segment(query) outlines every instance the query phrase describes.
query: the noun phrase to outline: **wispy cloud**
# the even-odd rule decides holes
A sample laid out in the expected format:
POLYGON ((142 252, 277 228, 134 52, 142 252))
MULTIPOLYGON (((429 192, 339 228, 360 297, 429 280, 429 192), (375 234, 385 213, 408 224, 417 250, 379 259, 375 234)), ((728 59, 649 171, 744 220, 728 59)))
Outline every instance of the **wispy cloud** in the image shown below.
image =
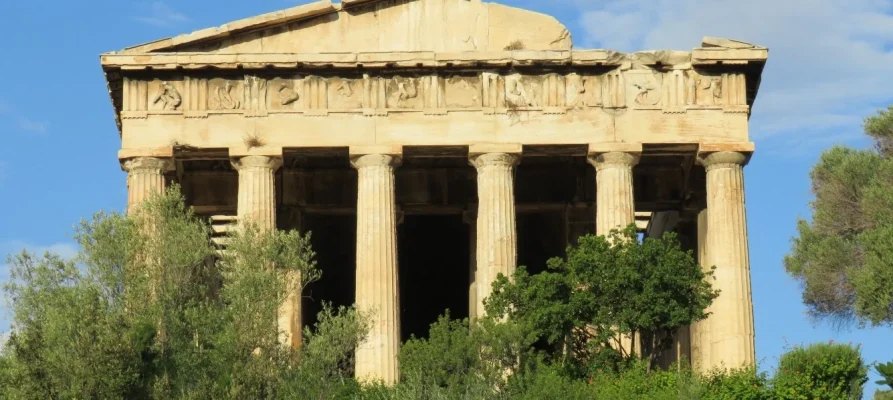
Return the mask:
POLYGON ((19 117, 19 128, 23 131, 39 135, 45 135, 48 131, 49 123, 45 121, 37 121, 24 117, 19 117))
POLYGON ((143 8, 143 15, 136 17, 137 21, 158 27, 169 27, 184 23, 189 22, 190 18, 184 14, 173 9, 164 2, 160 1, 156 1, 151 3, 150 3, 143 8))
POLYGON ((0 124, 8 125, 9 127, 25 133, 42 136, 48 133, 50 125, 48 121, 32 119, 16 109, 13 105, 0 97, 0 124))
POLYGON ((751 128, 752 137, 759 141, 776 141, 780 144, 795 141, 814 146, 817 136, 848 140, 859 135, 864 116, 893 100, 889 82, 893 74, 893 0, 753 0, 745 2, 737 0, 718 0, 709 2, 691 0, 574 0, 580 12, 578 22, 586 37, 576 39, 580 47, 600 47, 628 51, 665 48, 686 49, 697 47, 702 36, 717 36, 737 39, 769 47, 769 57, 754 110, 751 128))

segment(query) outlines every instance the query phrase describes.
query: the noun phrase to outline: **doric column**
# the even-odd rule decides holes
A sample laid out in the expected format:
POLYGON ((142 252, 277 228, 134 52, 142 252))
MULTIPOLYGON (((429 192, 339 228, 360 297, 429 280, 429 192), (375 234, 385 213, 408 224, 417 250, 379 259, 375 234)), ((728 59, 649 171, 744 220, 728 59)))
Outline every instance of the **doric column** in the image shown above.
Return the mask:
POLYGON ((706 266, 716 266, 714 287, 722 292, 709 309, 713 313, 706 321, 706 343, 702 340, 701 346, 709 345, 710 367, 736 368, 755 365, 754 330, 744 193, 743 166, 748 162, 748 156, 738 152, 721 151, 710 154, 700 160, 706 169, 707 203, 706 266))
MULTIPOLYGON (((635 211, 632 168, 639 162, 640 147, 631 146, 629 151, 611 151, 599 152, 590 145, 589 163, 595 167, 596 171, 596 235, 603 235, 609 237, 611 229, 623 229, 635 222, 635 211)), ((622 348, 626 351, 634 350, 638 352, 642 349, 638 339, 623 334, 617 340, 622 348), (632 346, 635 339, 636 345, 632 346)))
POLYGON ((257 225, 261 229, 276 229, 276 205, 275 174, 282 164, 282 157, 258 156, 245 156, 232 159, 232 163, 239 175, 237 213, 240 223, 250 222, 257 225))
POLYGON ((633 177, 632 168, 639 162, 639 155, 625 151, 590 154, 589 161, 596 169, 596 234, 608 236, 612 229, 622 229, 635 222, 635 212, 633 192, 633 177))
POLYGON ((174 169, 173 159, 167 158, 141 157, 125 160, 122 165, 123 169, 128 172, 127 182, 128 188, 128 212, 132 212, 141 203, 153 195, 164 191, 166 186, 165 181, 165 173, 174 169))
POLYGON ((366 340, 358 346, 355 359, 356 363, 355 371, 357 378, 368 381, 381 380, 386 384, 396 383, 398 379, 398 358, 400 343, 399 296, 398 266, 397 259, 395 185, 394 168, 400 164, 400 155, 368 154, 352 157, 352 164, 358 173, 356 272, 356 303, 359 310, 372 313, 371 327, 366 340))
MULTIPOLYGON (((276 172, 282 165, 282 156, 249 155, 233 158, 232 163, 239 175, 237 212, 239 223, 252 223, 262 230, 276 230, 276 195, 275 178, 276 172)), ((289 292, 285 300, 278 309, 277 326, 279 333, 279 342, 293 348, 299 348, 302 340, 302 326, 300 280, 300 273, 289 273, 285 278, 289 287, 298 288, 289 292)))
POLYGON ((517 241, 513 178, 514 167, 519 163, 520 155, 507 153, 472 154, 470 161, 477 171, 478 193, 478 207, 476 229, 476 274, 475 285, 477 294, 475 299, 477 311, 473 314, 477 317, 485 315, 484 302, 491 292, 492 288, 491 284, 500 273, 510 277, 515 271, 517 264, 517 241))

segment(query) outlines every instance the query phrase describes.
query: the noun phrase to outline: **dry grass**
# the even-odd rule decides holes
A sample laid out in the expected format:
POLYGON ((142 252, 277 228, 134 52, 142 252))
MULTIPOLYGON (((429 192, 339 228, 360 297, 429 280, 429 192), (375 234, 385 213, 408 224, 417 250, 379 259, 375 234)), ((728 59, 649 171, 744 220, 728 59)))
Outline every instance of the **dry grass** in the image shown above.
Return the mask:
POLYGON ((504 50, 509 51, 523 50, 526 48, 525 47, 524 43, 520 40, 514 40, 514 41, 504 48, 504 50))
POLYGON ((248 135, 244 138, 243 142, 248 149, 260 147, 264 147, 265 143, 260 137, 257 133, 248 135))

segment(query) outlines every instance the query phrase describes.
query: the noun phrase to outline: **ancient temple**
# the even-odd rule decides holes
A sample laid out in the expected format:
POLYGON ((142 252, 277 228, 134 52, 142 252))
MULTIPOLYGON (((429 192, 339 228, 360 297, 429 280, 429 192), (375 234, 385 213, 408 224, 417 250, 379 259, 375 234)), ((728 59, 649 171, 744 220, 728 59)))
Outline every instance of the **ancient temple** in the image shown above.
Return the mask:
POLYGON ((768 49, 739 41, 708 37, 692 51, 659 50, 626 54, 614 51, 574 49, 569 31, 551 16, 477 0, 323 0, 101 55, 122 144, 118 157, 128 174, 129 208, 173 181, 180 184, 191 207, 214 221, 250 220, 266 228, 311 231, 323 277, 281 306, 282 341, 298 343, 302 326, 313 322, 322 300, 375 311, 371 334, 356 352, 356 373, 361 377, 396 381, 399 344, 411 334, 421 334, 447 308, 453 317, 478 317, 494 277, 526 264, 534 273, 584 233, 601 233, 636 222, 647 236, 675 230, 704 266, 717 266, 714 286, 722 291, 707 320, 682 331, 667 359, 689 358, 699 367, 754 365, 754 334, 742 170, 755 149, 748 136, 748 123, 768 49))

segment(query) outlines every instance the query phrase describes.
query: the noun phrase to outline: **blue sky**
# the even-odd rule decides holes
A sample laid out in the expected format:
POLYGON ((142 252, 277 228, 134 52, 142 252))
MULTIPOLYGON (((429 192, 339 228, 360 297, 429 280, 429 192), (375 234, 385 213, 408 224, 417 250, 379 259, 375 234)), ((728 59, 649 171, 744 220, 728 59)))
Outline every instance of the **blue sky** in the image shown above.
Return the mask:
MULTIPOLYGON (((776 364, 778 355, 791 345, 830 340, 861 343, 867 360, 892 361, 891 328, 837 331, 826 325, 814 325, 805 314, 797 284, 784 273, 781 261, 788 248, 797 217, 807 217, 810 197, 808 171, 822 150, 834 144, 868 146, 860 131, 863 117, 893 102, 893 0, 602 0, 503 0, 507 4, 552 14, 571 30, 576 48, 607 48, 625 51, 666 48, 689 49, 698 45, 702 36, 730 37, 769 47, 770 55, 751 121, 751 134, 758 151, 745 171, 758 355, 766 369, 776 364)), ((115 156, 120 144, 98 57, 101 53, 296 5, 301 2, 281 0, 204 0, 130 1, 93 0, 86 2, 33 0, 0 2, 0 37, 6 38, 0 64, 0 145, 0 251, 4 254, 24 247, 73 254, 72 225, 98 210, 122 210, 126 201, 125 173, 121 172, 115 156)), ((7 274, 7 268, 0 265, 0 280, 7 274)), ((0 331, 6 330, 9 323, 0 319, 0 331)))

